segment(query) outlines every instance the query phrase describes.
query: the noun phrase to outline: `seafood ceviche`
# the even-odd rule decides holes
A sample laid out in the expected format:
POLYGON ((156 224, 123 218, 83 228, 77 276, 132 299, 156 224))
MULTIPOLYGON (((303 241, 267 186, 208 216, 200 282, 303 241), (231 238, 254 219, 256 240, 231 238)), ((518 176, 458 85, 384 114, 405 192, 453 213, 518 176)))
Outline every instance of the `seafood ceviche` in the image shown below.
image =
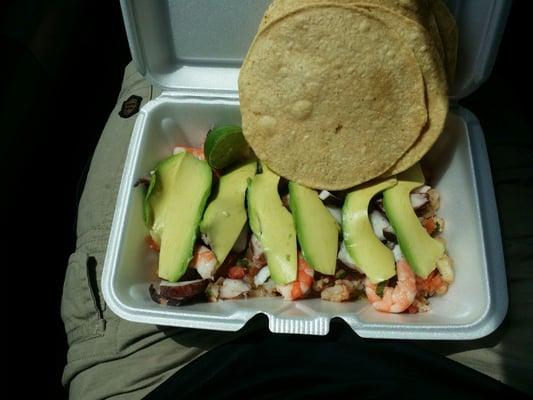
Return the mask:
POLYGON ((162 305, 177 306, 195 301, 239 300, 254 297, 277 297, 286 302, 314 298, 332 302, 367 301, 380 313, 414 313, 430 311, 430 297, 444 295, 455 278, 451 259, 447 254, 445 241, 441 236, 445 228, 445 221, 437 215, 440 203, 438 191, 429 185, 419 164, 396 176, 374 180, 344 191, 315 190, 281 178, 255 157, 242 137, 242 130, 235 126, 224 126, 210 130, 203 149, 198 148, 176 147, 173 155, 157 164, 148 179, 142 179, 144 190, 144 221, 148 229, 147 244, 158 256, 157 272, 160 280, 151 284, 149 290, 151 298, 162 305))

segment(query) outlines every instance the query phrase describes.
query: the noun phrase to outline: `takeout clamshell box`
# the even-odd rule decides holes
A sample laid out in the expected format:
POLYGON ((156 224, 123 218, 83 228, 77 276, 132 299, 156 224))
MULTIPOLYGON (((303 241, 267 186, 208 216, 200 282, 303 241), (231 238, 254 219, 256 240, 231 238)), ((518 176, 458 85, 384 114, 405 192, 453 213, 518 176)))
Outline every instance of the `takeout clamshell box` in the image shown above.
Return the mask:
POLYGON ((484 136, 478 119, 455 102, 474 91, 490 75, 510 6, 510 0, 490 0, 446 1, 456 18, 460 33, 457 75, 451 91, 450 111, 444 134, 424 159, 433 171, 435 185, 442 194, 440 214, 446 221, 445 237, 448 242, 448 250, 455 263, 456 279, 445 296, 431 298, 431 312, 415 314, 384 314, 376 311, 365 301, 335 303, 314 299, 289 302, 279 298, 258 298, 193 304, 179 307, 162 306, 152 301, 149 294, 149 275, 155 261, 144 240, 148 233, 142 218, 142 190, 133 186, 139 177, 146 176, 158 161, 171 154, 175 145, 200 146, 208 130, 215 125, 240 123, 237 83, 240 66, 270 0, 182 0, 164 1, 120 0, 133 60, 141 74, 163 89, 161 96, 147 103, 140 111, 134 128, 118 196, 105 262, 102 283, 104 299, 114 313, 127 320, 162 325, 229 331, 239 330, 256 314, 266 314, 271 332, 322 335, 328 334, 331 318, 342 318, 359 336, 373 338, 421 339, 473 339, 485 336, 497 329, 506 314, 508 301, 505 269, 498 217, 484 136))

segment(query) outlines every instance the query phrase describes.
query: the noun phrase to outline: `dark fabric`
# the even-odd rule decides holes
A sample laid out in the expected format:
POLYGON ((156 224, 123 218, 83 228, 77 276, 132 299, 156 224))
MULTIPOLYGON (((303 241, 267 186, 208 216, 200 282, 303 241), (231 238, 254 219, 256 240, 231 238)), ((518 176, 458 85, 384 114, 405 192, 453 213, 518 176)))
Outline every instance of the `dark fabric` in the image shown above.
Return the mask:
POLYGON ((361 339, 344 324, 333 324, 332 331, 325 337, 318 337, 270 334, 265 330, 257 331, 216 349, 199 358, 178 372, 146 397, 148 399, 203 399, 238 399, 243 398, 266 399, 296 399, 329 398, 333 396, 346 396, 359 399, 387 399, 408 398, 487 399, 493 396, 517 399, 528 397, 497 381, 444 357, 424 350, 413 344, 406 342, 361 339))

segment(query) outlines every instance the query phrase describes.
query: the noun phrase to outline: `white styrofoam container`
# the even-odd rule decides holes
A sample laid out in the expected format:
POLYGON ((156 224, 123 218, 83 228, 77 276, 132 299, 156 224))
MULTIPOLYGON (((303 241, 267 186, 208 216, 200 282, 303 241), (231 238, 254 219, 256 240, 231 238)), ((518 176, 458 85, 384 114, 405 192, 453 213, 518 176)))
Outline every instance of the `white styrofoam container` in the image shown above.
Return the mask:
MULTIPOLYGON (((156 2, 137 0, 122 0, 122 7, 133 57, 142 74, 165 89, 161 96, 145 105, 138 115, 129 149, 119 193, 105 261, 102 284, 105 301, 117 315, 127 320, 154 324, 228 331, 238 330, 258 312, 267 315, 271 332, 326 335, 332 318, 343 318, 361 337, 424 339, 472 339, 486 336, 499 326, 507 311, 507 287, 498 218, 484 137, 478 121, 470 112, 456 105, 452 105, 444 133, 425 159, 433 171, 435 184, 442 196, 440 215, 445 219, 449 253, 455 261, 456 280, 445 296, 431 299, 432 310, 427 313, 394 315, 376 312, 367 302, 332 303, 315 299, 287 302, 279 298, 261 298, 193 304, 180 307, 161 306, 151 300, 148 289, 153 256, 145 243, 147 232, 142 219, 142 190, 133 186, 136 180, 148 173, 158 161, 171 154, 175 145, 200 146, 208 129, 215 125, 240 123, 237 83, 238 69, 269 0, 208 0, 156 2)), ((509 7, 509 1, 501 0, 449 1, 456 16, 461 33, 458 71, 451 97, 459 98, 471 92, 489 76, 509 7), (472 20, 466 16, 473 16, 477 29, 471 28, 472 20)))

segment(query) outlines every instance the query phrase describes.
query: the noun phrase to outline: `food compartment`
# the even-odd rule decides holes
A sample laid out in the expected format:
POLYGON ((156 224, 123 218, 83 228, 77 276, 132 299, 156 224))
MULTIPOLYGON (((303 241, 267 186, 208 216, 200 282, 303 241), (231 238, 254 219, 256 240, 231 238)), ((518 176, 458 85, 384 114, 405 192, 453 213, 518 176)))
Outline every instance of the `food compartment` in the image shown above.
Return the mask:
POLYGON ((117 204, 117 208, 110 239, 103 280, 106 301, 114 312, 128 320, 166 325, 222 330, 237 330, 256 314, 263 313, 268 316, 270 329, 274 332, 287 333, 324 334, 328 332, 330 319, 338 317, 344 320, 360 335, 365 337, 414 338, 428 339, 437 338, 458 339, 484 336, 497 327, 503 318, 507 305, 504 268, 497 216, 495 212, 494 199, 482 133, 475 118, 465 110, 459 109, 449 114, 445 131, 424 162, 432 172, 431 184, 441 192, 441 207, 439 214, 446 222, 444 237, 448 242, 448 251, 453 260, 456 279, 445 296, 430 298, 431 311, 426 313, 393 315, 376 312, 365 300, 343 303, 332 303, 318 299, 312 299, 289 302, 279 297, 219 301, 218 303, 197 303, 177 307, 163 306, 153 302, 149 295, 148 284, 157 280, 154 254, 148 248, 144 239, 149 234, 142 221, 143 189, 134 186, 138 179, 147 175, 157 162, 171 154, 175 146, 201 146, 207 131, 215 125, 240 124, 238 99, 233 98, 170 96, 164 95, 148 104, 140 113, 133 134, 117 204))

